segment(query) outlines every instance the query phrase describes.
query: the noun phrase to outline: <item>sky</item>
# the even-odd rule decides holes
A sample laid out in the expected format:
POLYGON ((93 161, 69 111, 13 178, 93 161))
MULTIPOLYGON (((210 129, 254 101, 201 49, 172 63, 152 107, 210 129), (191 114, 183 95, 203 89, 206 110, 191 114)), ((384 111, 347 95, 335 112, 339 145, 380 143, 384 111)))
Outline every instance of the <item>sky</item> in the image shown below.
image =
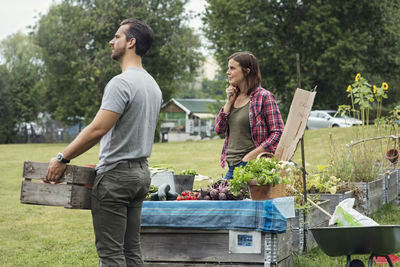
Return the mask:
MULTIPOLYGON (((47 13, 51 4, 60 2, 60 0, 0 0, 0 40, 4 39, 8 36, 19 31, 26 33, 28 32, 27 26, 34 25, 37 20, 37 15, 41 13, 43 14, 47 13)), ((195 12, 203 12, 204 8, 205 0, 190 0, 186 8, 195 12)), ((196 28, 200 28, 202 23, 200 18, 195 18, 190 22, 190 26, 196 28)))

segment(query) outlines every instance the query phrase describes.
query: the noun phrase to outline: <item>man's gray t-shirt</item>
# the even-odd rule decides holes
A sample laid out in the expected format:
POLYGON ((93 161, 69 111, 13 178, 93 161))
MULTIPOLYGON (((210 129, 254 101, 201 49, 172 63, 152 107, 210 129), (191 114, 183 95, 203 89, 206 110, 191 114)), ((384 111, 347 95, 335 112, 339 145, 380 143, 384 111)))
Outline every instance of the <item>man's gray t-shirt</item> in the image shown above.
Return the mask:
POLYGON ((101 139, 100 144, 99 163, 96 168, 97 172, 100 173, 113 169, 119 162, 139 158, 149 157, 151 153, 156 125, 162 101, 162 94, 158 85, 154 79, 146 70, 133 67, 129 67, 127 70, 111 79, 105 89, 100 109, 111 111, 122 114, 115 125, 101 139))

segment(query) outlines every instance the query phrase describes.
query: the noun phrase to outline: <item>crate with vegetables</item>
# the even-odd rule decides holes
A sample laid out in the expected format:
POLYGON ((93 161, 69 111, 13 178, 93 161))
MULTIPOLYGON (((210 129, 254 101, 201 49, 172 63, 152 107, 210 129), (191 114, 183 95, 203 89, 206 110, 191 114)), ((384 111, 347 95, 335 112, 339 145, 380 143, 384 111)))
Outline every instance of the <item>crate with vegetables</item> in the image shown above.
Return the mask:
POLYGON ((142 217, 142 230, 141 235, 144 259, 148 266, 157 266, 161 263, 177 266, 206 266, 204 262, 226 266, 263 266, 269 262, 278 266, 291 266, 292 258, 292 234, 290 230, 291 220, 295 215, 294 208, 294 197, 286 195, 285 186, 295 171, 295 165, 272 158, 260 158, 249 162, 246 166, 235 171, 234 180, 219 180, 205 187, 186 190, 178 194, 176 201, 168 201, 168 194, 172 191, 168 184, 162 184, 151 193, 148 201, 143 204, 142 217), (249 190, 249 182, 257 186, 268 185, 272 186, 283 185, 284 193, 277 197, 266 200, 251 200, 249 190), (247 243, 239 240, 252 240, 247 243))

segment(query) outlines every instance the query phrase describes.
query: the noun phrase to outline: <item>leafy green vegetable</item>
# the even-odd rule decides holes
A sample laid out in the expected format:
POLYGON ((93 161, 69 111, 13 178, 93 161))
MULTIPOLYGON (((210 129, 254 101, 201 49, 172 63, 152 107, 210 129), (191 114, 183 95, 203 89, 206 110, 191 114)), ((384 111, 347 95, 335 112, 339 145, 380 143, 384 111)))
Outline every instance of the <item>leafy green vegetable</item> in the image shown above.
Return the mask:
POLYGON ((242 166, 234 169, 233 178, 229 183, 229 187, 233 194, 239 193, 242 188, 246 188, 249 181, 255 179, 256 179, 259 185, 264 185, 268 184, 275 185, 283 183, 289 184, 289 178, 291 171, 291 169, 295 167, 292 163, 280 161, 274 158, 262 158, 249 161, 246 166, 242 166))
POLYGON ((197 171, 193 169, 185 169, 178 173, 178 175, 198 175, 197 171))

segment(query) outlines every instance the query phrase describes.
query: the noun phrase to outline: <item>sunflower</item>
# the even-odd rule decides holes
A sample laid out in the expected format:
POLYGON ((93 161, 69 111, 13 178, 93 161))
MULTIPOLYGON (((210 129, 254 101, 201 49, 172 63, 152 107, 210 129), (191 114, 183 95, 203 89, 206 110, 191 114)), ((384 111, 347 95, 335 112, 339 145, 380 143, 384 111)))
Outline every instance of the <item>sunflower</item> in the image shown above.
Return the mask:
POLYGON ((388 88, 388 84, 385 82, 382 83, 382 88, 385 90, 389 89, 388 88))
POLYGON ((355 81, 358 82, 361 76, 360 72, 359 74, 358 72, 355 78, 355 81))
POLYGON ((377 89, 376 85, 373 85, 373 93, 376 94, 377 90, 377 89))
POLYGON ((346 88, 346 92, 350 92, 351 90, 351 85, 348 85, 347 90, 346 88))

